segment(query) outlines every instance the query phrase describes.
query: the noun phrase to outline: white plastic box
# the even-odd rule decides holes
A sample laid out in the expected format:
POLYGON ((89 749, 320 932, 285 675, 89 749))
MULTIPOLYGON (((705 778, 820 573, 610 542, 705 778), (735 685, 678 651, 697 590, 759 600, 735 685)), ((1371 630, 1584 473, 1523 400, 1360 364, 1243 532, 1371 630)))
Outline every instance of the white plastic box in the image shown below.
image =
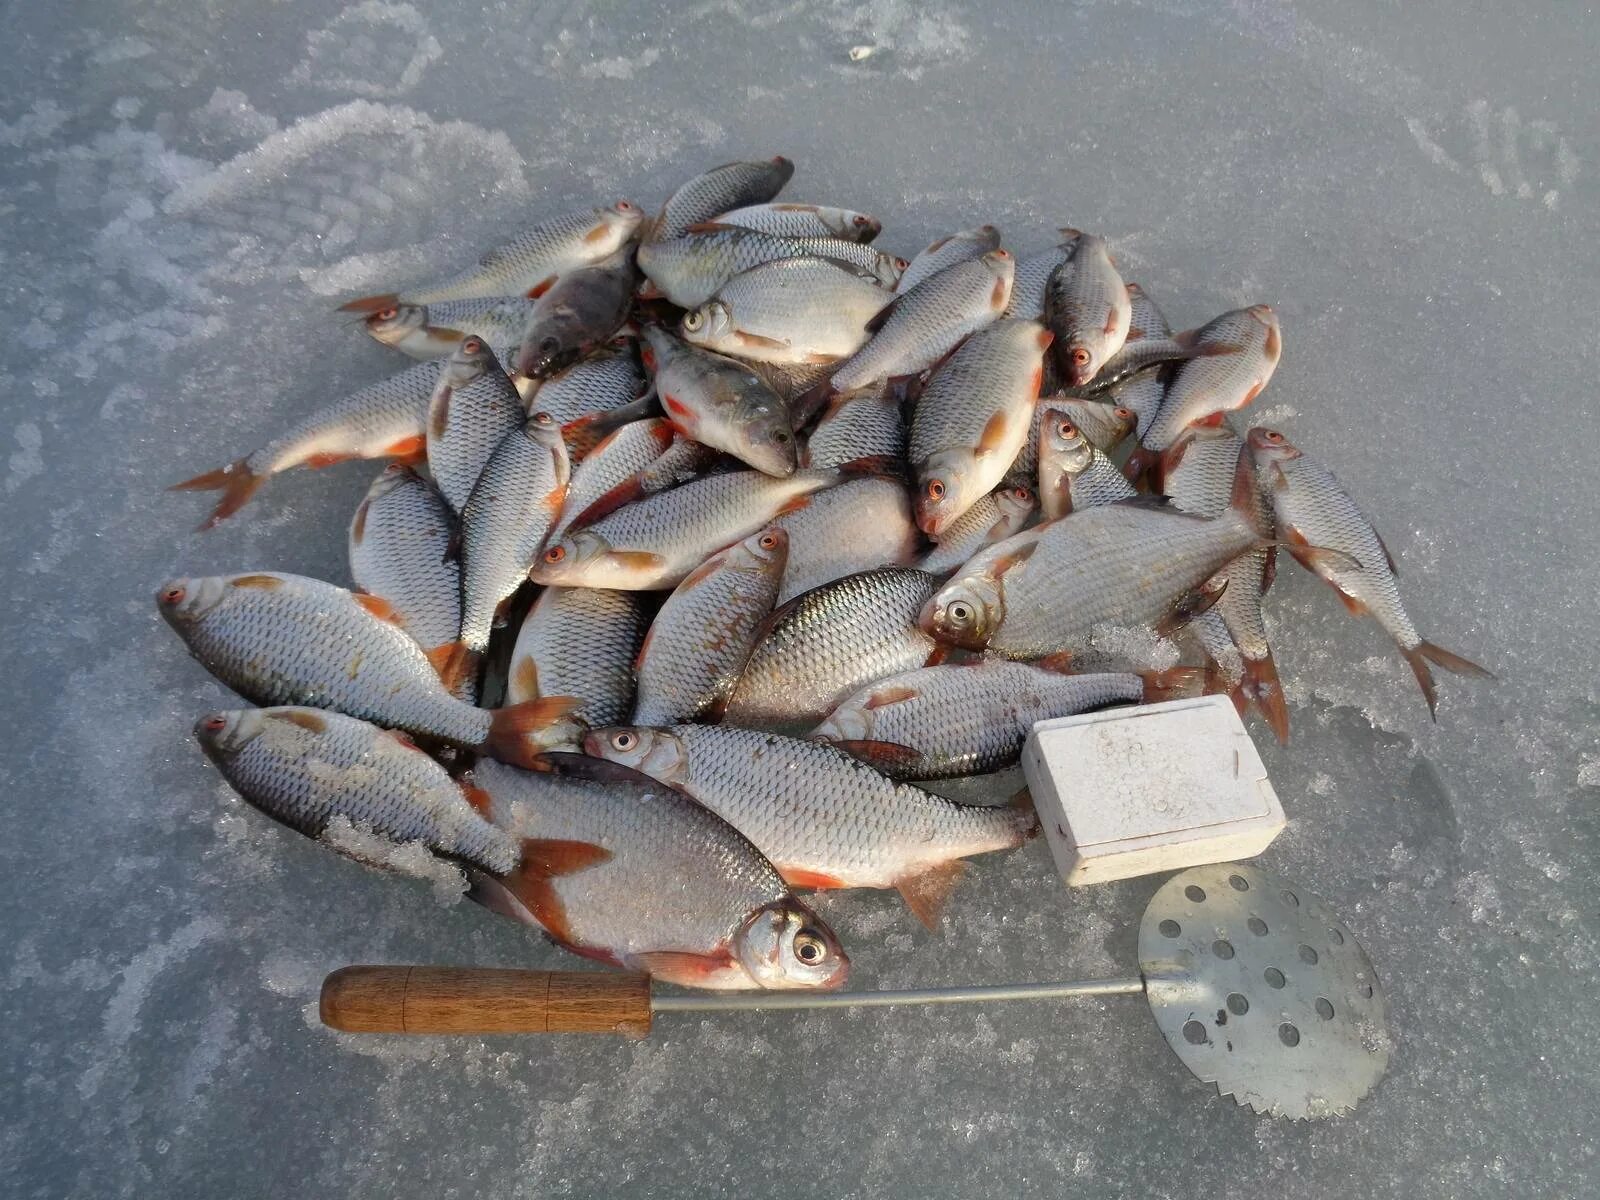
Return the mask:
POLYGON ((1204 696, 1139 707, 1114 709, 1036 723, 1026 743, 1021 763, 1046 837, 1064 882, 1076 886, 1252 857, 1265 851, 1287 822, 1260 758, 1231 701, 1225 696, 1204 696))

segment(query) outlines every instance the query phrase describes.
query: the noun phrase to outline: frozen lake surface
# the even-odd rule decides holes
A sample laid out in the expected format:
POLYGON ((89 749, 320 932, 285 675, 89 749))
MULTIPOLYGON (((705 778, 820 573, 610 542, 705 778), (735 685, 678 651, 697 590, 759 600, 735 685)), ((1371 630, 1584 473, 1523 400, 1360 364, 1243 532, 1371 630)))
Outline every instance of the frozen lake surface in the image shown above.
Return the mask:
MULTIPOLYGON (((1600 686, 1596 682, 1599 197, 1593 13, 1473 3, 1120 2, 959 7, 941 0, 673 5, 499 2, 489 7, 290 0, 273 5, 11 5, 12 69, 0 83, 0 252, 9 319, 3 354, 7 740, 0 1192, 8 1196, 1243 1196, 1578 1197, 1600 1192, 1600 1050, 1593 1019, 1600 964, 1600 686), (314 407, 406 364, 331 314, 337 299, 460 264, 528 219, 626 195, 652 209, 679 180, 716 162, 777 153, 799 164, 788 198, 850 205, 884 219, 882 244, 907 255, 948 230, 994 221, 1014 251, 1042 249, 1060 224, 1098 230, 1179 327, 1255 300, 1279 309, 1286 357, 1257 411, 1338 472, 1384 531, 1423 634, 1490 666, 1499 683, 1445 679, 1437 728, 1388 640, 1289 565, 1268 605, 1295 728, 1291 746, 1261 745, 1292 825, 1263 861, 1329 901, 1365 943, 1388 986, 1396 1049, 1389 1076, 1352 1118, 1308 1126, 1254 1117, 1187 1075, 1137 999, 966 1010, 664 1019, 650 1040, 360 1040, 327 1033, 314 1019, 319 979, 350 961, 572 966, 576 961, 483 911, 351 864, 274 826, 234 798, 188 736, 195 716, 229 699, 159 621, 151 593, 170 573, 282 569, 344 581, 345 524, 376 466, 284 476, 241 518, 198 536, 204 501, 160 488, 236 457, 314 407)), ((1133 967, 1136 924, 1154 878, 1066 894, 1038 843, 977 864, 931 936, 888 893, 823 897, 819 906, 850 947, 859 987, 910 986, 1119 974, 1133 967)))

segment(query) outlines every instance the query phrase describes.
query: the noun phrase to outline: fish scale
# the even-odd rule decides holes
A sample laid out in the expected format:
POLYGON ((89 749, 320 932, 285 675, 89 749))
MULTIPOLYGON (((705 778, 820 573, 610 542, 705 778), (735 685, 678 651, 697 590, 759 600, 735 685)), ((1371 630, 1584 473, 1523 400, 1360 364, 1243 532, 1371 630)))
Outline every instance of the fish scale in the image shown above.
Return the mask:
POLYGON ((454 511, 461 513, 483 468, 504 438, 523 424, 525 414, 520 397, 492 351, 481 339, 468 338, 455 350, 439 372, 437 385, 430 400, 426 427, 428 466, 439 490, 454 511))
MULTIPOLYGON (((1115 403, 1132 411, 1136 418, 1135 436, 1141 441, 1160 407, 1166 390, 1160 370, 1146 370, 1117 385, 1111 396, 1115 403)), ((1130 318, 1129 342, 1136 342, 1148 339, 1171 339, 1172 329, 1158 306, 1138 284, 1129 282, 1130 318)))
POLYGON ((528 612, 518 631, 507 674, 507 703, 518 703, 550 695, 574 696, 580 703, 571 716, 589 726, 600 726, 629 719, 634 699, 634 663, 648 623, 637 593, 585 588, 546 588, 528 612))
POLYGON ((1018 261, 1010 297, 1002 318, 1044 321, 1046 289, 1057 268, 1068 258, 1069 244, 1062 244, 1018 261))
POLYGON ((994 225, 984 225, 938 239, 918 254, 904 270, 896 287, 901 294, 906 293, 927 279, 957 264, 978 258, 1000 246, 1000 232, 994 225))
POLYGON ((796 441, 786 402, 741 362, 683 343, 659 326, 645 328, 646 351, 663 412, 682 435, 732 455, 754 468, 775 476, 785 476, 796 470, 796 441))
POLYGON ((834 467, 866 457, 904 458, 907 434, 900 403, 888 395, 882 383, 835 397, 807 439, 803 463, 814 468, 834 467))
POLYGON ((573 469, 562 510, 549 535, 552 539, 559 537, 591 504, 661 460, 673 443, 673 434, 669 423, 658 417, 628 423, 607 436, 573 469))
POLYGON ((869 215, 838 207, 785 203, 771 203, 745 206, 717 215, 715 221, 739 226, 778 236, 789 237, 834 237, 865 243, 871 242, 881 230, 881 222, 869 215))
POLYGON ((527 411, 547 411, 557 423, 564 426, 589 414, 610 412, 636 401, 645 390, 646 380, 637 360, 630 348, 619 348, 587 358, 557 374, 540 381, 522 399, 527 411))
POLYGON ((786 531, 789 539, 788 563, 777 600, 780 605, 802 592, 848 575, 883 565, 908 565, 916 555, 922 539, 913 521, 905 486, 897 479, 875 477, 848 480, 815 493, 803 507, 777 518, 775 524, 786 531))
POLYGON ((428 305, 400 304, 394 307, 392 317, 382 313, 366 318, 366 331, 377 340, 415 358, 430 359, 448 355, 465 337, 476 336, 496 346, 519 343, 537 302, 524 298, 503 296, 449 301, 428 305))
POLYGON ((724 716, 729 723, 765 727, 817 721, 850 692, 875 678, 923 664, 935 646, 916 626, 916 616, 935 588, 935 576, 911 567, 883 567, 836 580, 804 593, 774 615, 731 694, 724 716))

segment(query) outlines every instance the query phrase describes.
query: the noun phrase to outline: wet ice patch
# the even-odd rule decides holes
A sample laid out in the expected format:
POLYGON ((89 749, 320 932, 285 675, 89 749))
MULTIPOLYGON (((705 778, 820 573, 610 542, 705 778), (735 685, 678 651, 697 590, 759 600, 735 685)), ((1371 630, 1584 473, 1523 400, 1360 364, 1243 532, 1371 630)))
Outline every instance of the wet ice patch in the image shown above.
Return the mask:
POLYGON ((422 79, 429 66, 443 55, 440 43, 433 37, 423 16, 410 4, 367 0, 342 11, 329 25, 308 35, 305 56, 290 75, 291 82, 372 98, 396 98, 412 90, 422 79))

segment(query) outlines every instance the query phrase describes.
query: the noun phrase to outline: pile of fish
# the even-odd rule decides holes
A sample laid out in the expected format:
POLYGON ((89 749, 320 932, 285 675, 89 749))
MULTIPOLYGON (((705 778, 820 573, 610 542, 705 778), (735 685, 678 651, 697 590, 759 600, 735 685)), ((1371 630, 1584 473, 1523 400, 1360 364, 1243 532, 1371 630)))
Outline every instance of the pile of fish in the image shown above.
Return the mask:
POLYGON ((939 239, 908 262, 878 248, 879 220, 842 208, 774 201, 794 170, 781 158, 725 164, 684 184, 651 219, 627 200, 539 223, 442 282, 346 303, 373 338, 420 362, 306 417, 266 446, 176 487, 222 492, 207 527, 236 512, 276 473, 352 459, 389 459, 348 526, 351 588, 274 570, 168 581, 157 594, 160 611, 200 663, 256 708, 211 713, 195 726, 202 747, 237 791, 276 820, 325 841, 335 827, 429 850, 465 870, 472 897, 584 955, 691 987, 824 989, 844 982, 848 957, 799 893, 824 888, 896 888, 930 927, 968 856, 1018 847, 1037 825, 1025 797, 1003 808, 955 802, 918 785, 1012 766, 1034 721, 1211 690, 1226 693, 1286 740, 1289 720, 1261 608, 1282 549, 1391 634, 1434 708, 1431 666, 1479 675, 1483 669, 1422 639, 1402 608, 1393 560, 1350 496, 1324 467, 1269 428, 1238 432, 1230 419, 1267 388, 1284 346, 1274 310, 1254 304, 1177 333, 1142 288, 1122 278, 1103 238, 1066 229, 1053 247, 1016 259, 991 224, 939 239))

